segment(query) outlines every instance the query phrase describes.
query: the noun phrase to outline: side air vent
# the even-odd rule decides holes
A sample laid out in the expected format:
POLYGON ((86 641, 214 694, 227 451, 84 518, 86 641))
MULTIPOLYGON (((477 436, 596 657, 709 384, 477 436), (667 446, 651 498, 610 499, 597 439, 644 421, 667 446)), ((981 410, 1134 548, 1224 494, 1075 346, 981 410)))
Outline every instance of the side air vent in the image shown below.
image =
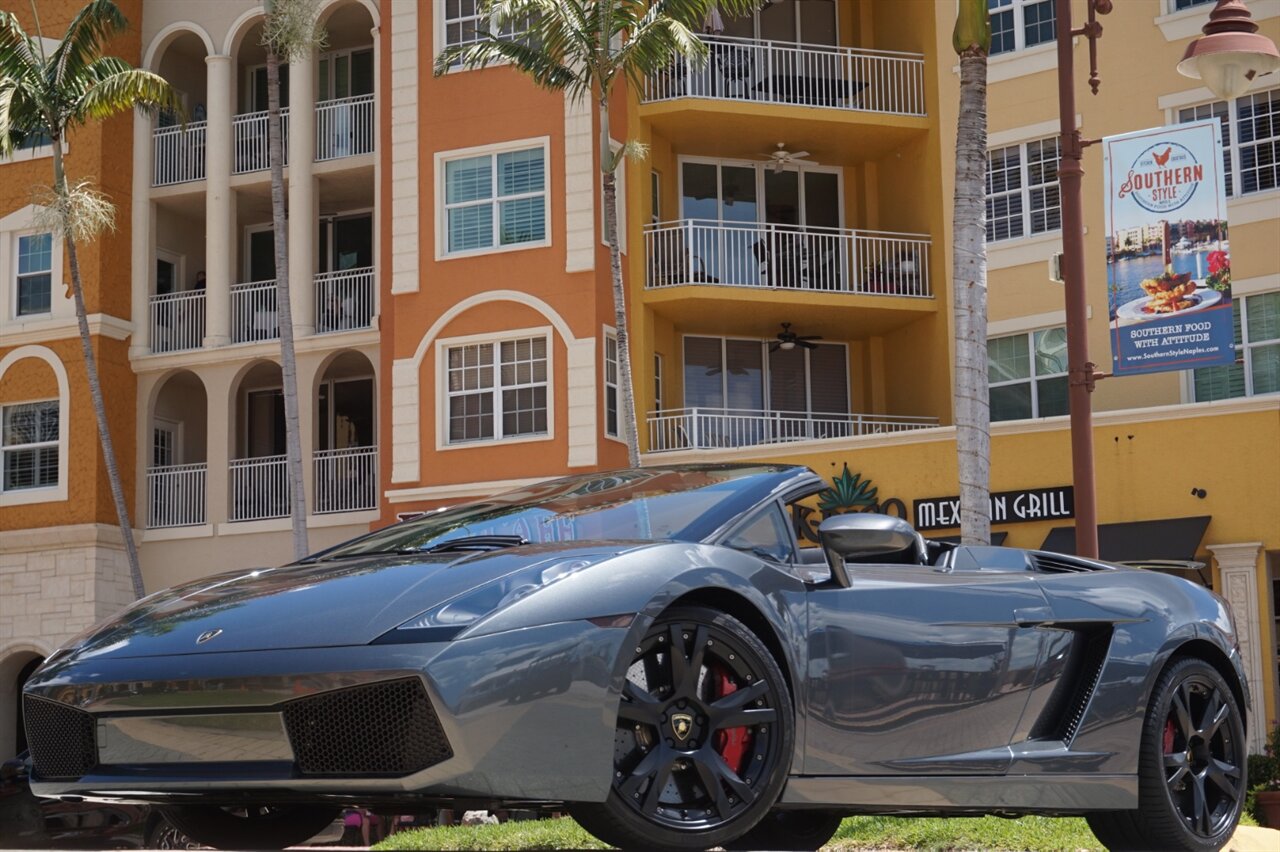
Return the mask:
POLYGON ((91 714, 63 704, 29 695, 23 695, 24 725, 36 775, 49 780, 73 780, 81 777, 97 766, 96 724, 91 714))
POLYGON ((1030 739, 1059 740, 1069 744, 1074 737, 1084 716, 1087 706, 1095 691, 1108 654, 1113 630, 1108 627, 1095 631, 1078 633, 1073 641, 1066 669, 1057 684, 1043 712, 1030 733, 1030 739))
POLYGON ((410 677, 332 691, 289 701, 282 705, 284 724, 302 775, 381 776, 404 776, 451 758, 453 753, 421 680, 410 677))
POLYGON ((1087 562, 1079 561, 1053 554, 1036 552, 1031 555, 1032 562, 1035 570, 1042 573, 1085 573, 1100 570, 1100 566, 1087 562))

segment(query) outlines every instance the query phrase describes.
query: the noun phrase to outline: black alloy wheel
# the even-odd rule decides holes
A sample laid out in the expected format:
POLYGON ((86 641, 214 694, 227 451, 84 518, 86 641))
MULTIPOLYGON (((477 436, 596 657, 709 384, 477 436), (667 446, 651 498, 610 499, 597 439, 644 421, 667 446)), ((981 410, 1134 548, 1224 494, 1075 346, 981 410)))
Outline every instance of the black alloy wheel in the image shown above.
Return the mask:
POLYGON ((1219 672, 1205 661, 1186 657, 1173 663, 1163 674, 1152 694, 1144 727, 1139 767, 1139 808, 1135 811, 1093 814, 1089 818, 1090 829, 1111 849, 1217 850, 1227 842, 1236 827, 1243 808, 1246 789, 1246 746, 1241 714, 1232 691, 1219 672))
POLYGON ((328 826, 337 817, 338 809, 320 805, 257 805, 221 807, 212 805, 178 805, 163 807, 162 813, 180 832, 198 843, 219 849, 276 850, 304 843, 328 826))
POLYGON ((657 620, 634 651, 618 712, 612 791, 604 805, 579 805, 573 815, 598 838, 623 848, 699 849, 725 844, 749 831, 773 807, 786 775, 793 748, 793 720, 791 700, 780 669, 767 648, 743 623, 724 613, 698 607, 674 608, 657 620))

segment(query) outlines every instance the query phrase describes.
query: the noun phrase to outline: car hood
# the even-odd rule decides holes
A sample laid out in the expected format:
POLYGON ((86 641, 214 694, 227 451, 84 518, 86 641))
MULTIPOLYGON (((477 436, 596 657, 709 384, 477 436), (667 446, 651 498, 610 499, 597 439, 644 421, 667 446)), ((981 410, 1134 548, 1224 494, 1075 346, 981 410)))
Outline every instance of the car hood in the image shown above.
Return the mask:
POLYGON ((605 558, 635 547, 636 543, 612 545, 565 543, 530 545, 493 552, 373 556, 221 574, 150 595, 92 630, 85 640, 70 648, 75 657, 139 657, 277 649, 364 645, 416 615, 447 600, 527 566, 562 559, 605 558))

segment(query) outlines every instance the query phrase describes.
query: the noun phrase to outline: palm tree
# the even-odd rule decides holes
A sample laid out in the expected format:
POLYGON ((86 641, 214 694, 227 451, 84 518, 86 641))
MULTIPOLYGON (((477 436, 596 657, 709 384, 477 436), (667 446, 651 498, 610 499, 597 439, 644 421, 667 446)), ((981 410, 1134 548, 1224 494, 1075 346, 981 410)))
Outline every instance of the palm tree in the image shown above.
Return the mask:
POLYGON ((268 109, 268 137, 275 261, 276 302, 281 350, 282 389, 285 415, 287 483, 289 497, 294 557, 299 560, 309 553, 306 519, 306 496, 304 487, 296 355, 290 294, 283 160, 283 145, 280 109, 280 63, 303 58, 323 45, 324 35, 318 24, 316 0, 266 0, 267 17, 264 23, 262 43, 266 50, 268 109))
POLYGON ((448 47, 435 59, 435 75, 444 75, 455 65, 479 69, 495 63, 508 63, 530 77, 541 88, 568 93, 574 99, 593 97, 600 113, 599 162, 602 176, 605 237, 610 251, 620 389, 619 428, 626 442, 630 467, 640 466, 626 305, 617 228, 616 171, 625 156, 643 157, 643 148, 630 142, 615 152, 611 144, 609 107, 615 84, 624 79, 639 91, 648 76, 667 67, 676 56, 705 63, 708 50, 694 32, 714 5, 727 14, 750 14, 759 4, 759 0, 487 0, 481 5, 489 15, 492 27, 478 31, 475 43, 448 47))
MULTIPOLYGON (((104 44, 127 27, 125 18, 112 0, 92 0, 75 16, 57 48, 47 55, 41 39, 26 35, 12 12, 0 13, 0 156, 31 139, 48 139, 52 145, 54 178, 48 203, 48 224, 64 239, 87 378, 110 488, 128 559, 135 596, 143 597, 144 587, 127 506, 108 423, 94 348, 91 340, 76 245, 92 239, 105 228, 113 227, 114 209, 106 198, 92 189, 87 179, 69 185, 61 145, 73 128, 135 108, 154 112, 162 109, 182 112, 177 95, 160 76, 131 66, 119 58, 102 55, 104 44)), ((38 12, 31 3, 39 37, 38 12)))
POLYGON ((956 350, 955 405, 962 541, 967 544, 990 544, 990 444, 987 349, 987 270, 985 246, 985 175, 987 163, 987 61, 991 38, 987 0, 960 0, 952 42, 960 61, 960 102, 956 147, 956 171, 953 219, 953 267, 952 274, 956 350))

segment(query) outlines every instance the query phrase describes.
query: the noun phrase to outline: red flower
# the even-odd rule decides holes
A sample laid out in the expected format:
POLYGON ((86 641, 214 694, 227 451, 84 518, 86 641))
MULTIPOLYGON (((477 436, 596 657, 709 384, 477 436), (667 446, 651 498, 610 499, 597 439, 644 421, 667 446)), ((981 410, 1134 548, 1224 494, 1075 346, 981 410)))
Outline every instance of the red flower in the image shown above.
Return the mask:
POLYGON ((1229 258, 1226 252, 1220 251, 1215 251, 1208 254, 1208 260, 1209 270, 1211 274, 1216 274, 1224 270, 1229 269, 1229 258))

